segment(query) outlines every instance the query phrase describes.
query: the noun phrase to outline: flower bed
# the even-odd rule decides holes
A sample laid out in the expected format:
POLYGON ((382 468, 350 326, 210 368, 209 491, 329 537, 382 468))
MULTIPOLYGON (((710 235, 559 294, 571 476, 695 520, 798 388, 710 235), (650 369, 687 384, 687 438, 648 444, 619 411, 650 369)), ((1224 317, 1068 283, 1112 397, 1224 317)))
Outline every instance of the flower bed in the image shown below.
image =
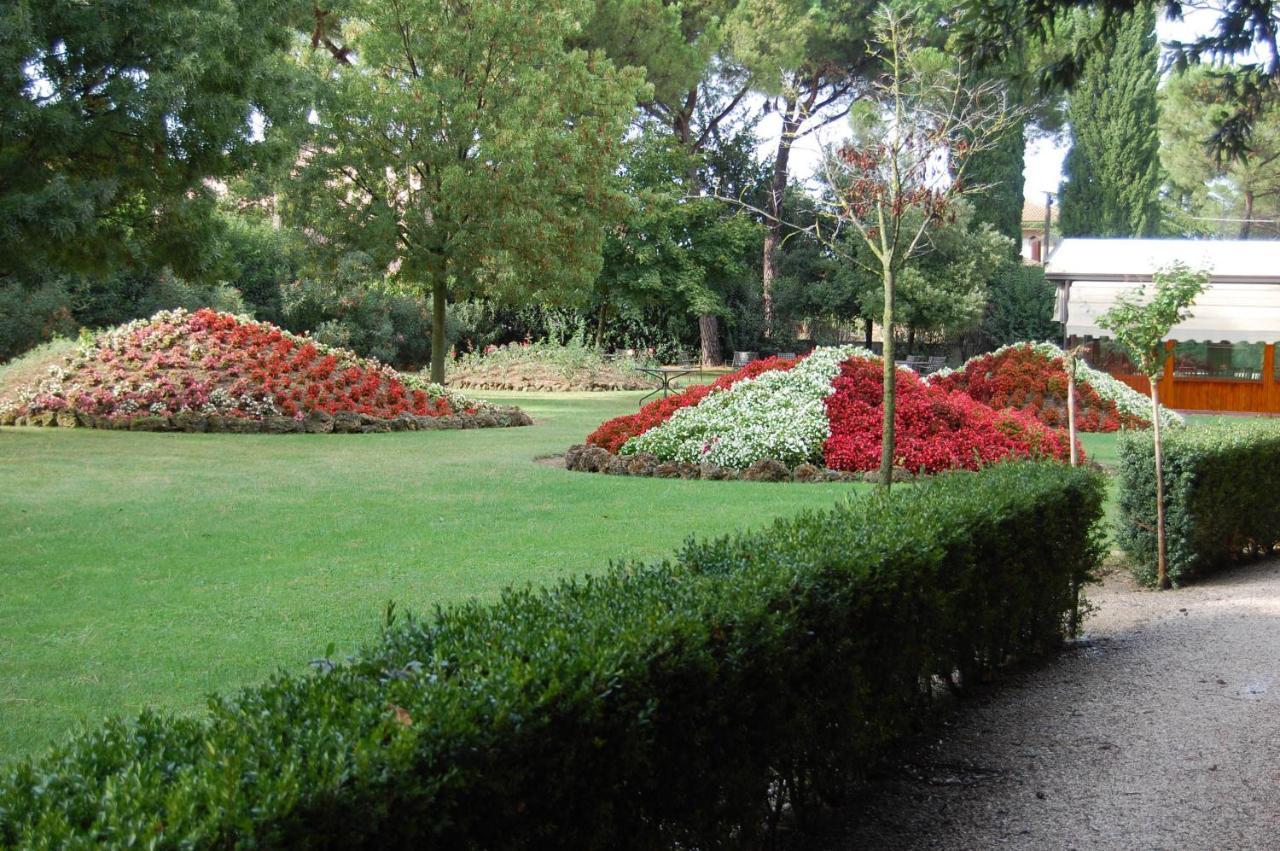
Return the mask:
POLYGON ((634 359, 615 359, 590 346, 573 343, 564 345, 548 342, 527 342, 488 347, 483 351, 466 354, 450 365, 447 380, 451 387, 478 390, 507 390, 541 392, 653 390, 654 380, 634 369, 640 362, 634 359))
POLYGON ((46 378, 19 389, 14 398, 0 401, 0 424, 81 426, 143 430, 226 431, 372 431, 527 424, 528 418, 517 410, 496 408, 399 373, 389 367, 249 319, 206 309, 163 311, 148 319, 132 322, 89 338, 63 364, 51 367, 46 378))
MULTIPOLYGON (((997 410, 960 392, 951 392, 927 383, 908 370, 899 370, 894 413, 896 464, 914 473, 934 473, 950 469, 976 469, 1007 458, 1069 460, 1068 436, 1024 412, 1012 409, 997 410)), ((831 433, 822 446, 826 466, 836 470, 873 470, 879 466, 881 453, 882 399, 882 367, 878 360, 854 357, 843 363, 826 406, 831 433)))
MULTIPOLYGON (((755 375, 726 376, 721 385, 694 389, 642 409, 638 414, 607 422, 589 436, 587 447, 574 447, 565 458, 569 469, 625 475, 780 481, 827 481, 849 477, 842 474, 876 471, 879 467, 882 412, 882 361, 863 349, 821 348, 802 360, 761 366, 755 375)), ((899 370, 895 469, 904 477, 950 469, 976 469, 1007 458, 1066 460, 1070 451, 1066 435, 1020 410, 997 410, 964 394, 929 385, 910 370, 899 370)))
POLYGON ((680 409, 696 405, 714 391, 727 389, 741 381, 774 371, 787 371, 800 362, 801 358, 787 359, 771 357, 750 363, 738 371, 721 377, 710 384, 692 386, 681 392, 647 404, 635 414, 621 416, 605 422, 587 437, 587 444, 604 448, 615 455, 626 442, 666 422, 680 409))
MULTIPOLYGON (((1049 343, 1018 343, 971 359, 958 369, 940 371, 928 379, 931 384, 949 390, 959 390, 992 407, 1020 409, 1050 426, 1066 425, 1067 378, 1064 351, 1049 343)), ((1086 432, 1112 432, 1122 428, 1148 428, 1150 424, 1150 399, 1115 378, 1078 360, 1076 372, 1076 420, 1078 430, 1086 432)), ((1166 409, 1162 414, 1162 425, 1182 425, 1182 416, 1166 409)))

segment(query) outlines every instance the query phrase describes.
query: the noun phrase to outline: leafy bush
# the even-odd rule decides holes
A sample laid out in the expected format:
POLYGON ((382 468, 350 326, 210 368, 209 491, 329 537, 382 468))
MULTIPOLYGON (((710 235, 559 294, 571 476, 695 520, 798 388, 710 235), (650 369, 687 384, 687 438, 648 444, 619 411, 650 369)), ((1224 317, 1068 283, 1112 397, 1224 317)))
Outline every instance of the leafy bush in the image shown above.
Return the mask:
POLYGON ((0 362, 15 358, 33 347, 59 336, 74 335, 78 327, 72 313, 72 300, 62 280, 49 280, 33 286, 16 283, 0 283, 0 362))
POLYGON ((1095 531, 1103 493, 1096 475, 1060 465, 1021 464, 949 476, 784 520, 763 531, 687 545, 671 561, 618 566, 602 575, 541 590, 509 590, 497 604, 462 606, 388 628, 380 644, 343 663, 319 659, 312 675, 279 674, 264 685, 212 701, 207 719, 173 719, 146 713, 134 723, 115 720, 0 777, 0 847, 309 848, 584 848, 759 847, 765 824, 784 804, 799 810, 838 791, 926 715, 939 678, 959 686, 1011 659, 1041 652, 1058 642, 1100 553, 1095 531))
MULTIPOLYGON (((1204 425, 1163 433, 1164 480, 1167 533, 1167 569, 1172 583, 1181 584, 1215 568, 1247 557, 1271 553, 1280 541, 1280 503, 1275 494, 1280 485, 1280 422, 1258 419, 1204 425)), ((1157 565, 1155 480, 1153 439, 1149 433, 1129 433, 1119 440, 1119 472, 1120 482, 1118 543, 1127 555, 1135 575, 1145 583, 1154 585, 1157 565)))
POLYGON ((653 379, 635 370, 642 363, 635 358, 610 356, 576 336, 563 343, 552 341, 511 343, 501 346, 491 345, 479 352, 465 354, 448 367, 447 380, 450 385, 470 389, 579 391, 653 389, 653 379))
MULTIPOLYGON (((1053 459, 1064 461, 1070 456, 1067 434, 1046 426, 1029 414, 1013 409, 996 410, 960 392, 950 392, 924 382, 911 370, 900 370, 896 381, 895 428, 895 464, 915 473, 932 473, 952 469, 974 469, 1010 458, 1053 459)), ((832 394, 825 399, 831 434, 822 446, 826 465, 829 469, 869 471, 879 468, 883 411, 882 361, 866 358, 851 358, 843 364, 832 394)))
MULTIPOLYGON (((928 377, 929 382, 946 389, 962 391, 981 402, 996 408, 1019 408, 1050 426, 1067 425, 1067 377, 1064 352, 1053 344, 1040 342, 1008 345, 989 353, 972 358, 956 370, 942 370, 928 377)), ((1150 426, 1150 398, 1110 375, 1077 360, 1076 376, 1077 428, 1085 432, 1112 432, 1122 428, 1145 428, 1150 426)), ((1181 415, 1162 408, 1162 425, 1178 426, 1183 422, 1181 415)))

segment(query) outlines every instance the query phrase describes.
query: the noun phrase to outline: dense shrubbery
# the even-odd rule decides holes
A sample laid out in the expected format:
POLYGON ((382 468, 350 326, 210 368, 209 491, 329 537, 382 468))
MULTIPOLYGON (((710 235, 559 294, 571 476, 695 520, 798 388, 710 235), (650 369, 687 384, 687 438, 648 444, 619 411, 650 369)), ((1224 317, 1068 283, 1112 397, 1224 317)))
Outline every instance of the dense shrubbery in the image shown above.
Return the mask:
MULTIPOLYGON (((1018 343, 972 358, 957 370, 944 370, 930 377, 930 383, 948 390, 959 390, 992 407, 1021 409, 1050 426, 1064 426, 1067 422, 1067 377, 1063 350, 1049 343, 1018 343)), ((1117 379, 1078 360, 1076 375, 1077 429, 1086 432, 1112 432, 1122 428, 1145 428, 1150 426, 1150 399, 1117 379)), ((1162 424, 1179 425, 1183 419, 1175 412, 1164 410, 1162 424)))
POLYGON ((563 343, 551 341, 509 343, 505 345, 491 345, 478 352, 464 354, 448 367, 447 384, 466 389, 576 391, 653 389, 653 378, 635 371, 642 362, 634 357, 608 355, 600 349, 575 338, 563 343))
POLYGON ((1019 464, 949 475, 886 495, 871 495, 735 537, 688 545, 670 562, 622 565, 599 577, 507 593, 498 604, 464 606, 389 629, 380 645, 347 662, 318 661, 313 675, 282 674, 260 687, 212 701, 208 719, 167 719, 148 713, 136 722, 113 721, 0 778, 0 847, 25 847, 592 848, 757 847, 771 813, 786 804, 799 811, 833 795, 923 718, 939 679, 961 685, 1010 660, 1043 651, 1059 640, 1100 551, 1094 531, 1103 491, 1094 474, 1060 465, 1019 464))
MULTIPOLYGON (((1271 553, 1280 542, 1280 501, 1276 494, 1280 484, 1280 422, 1259 419, 1217 423, 1163 433, 1164 478, 1167 532, 1167 564, 1170 580, 1177 585, 1234 560, 1271 553)), ((1118 542, 1128 557, 1135 575, 1143 582, 1154 585, 1156 574, 1156 512, 1153 438, 1149 433, 1123 435, 1119 443, 1120 507, 1118 542)))
MULTIPOLYGON (((1046 426, 1031 415, 1015 409, 994 409, 960 392, 950 392, 924 382, 910 370, 900 370, 896 384, 895 425, 895 464, 913 473, 933 473, 950 469, 974 469, 1010 458, 1068 460, 1069 446, 1067 434, 1046 426)), ((831 433, 822 447, 827 468, 839 470, 874 470, 880 463, 883 414, 882 367, 878 359, 854 358, 842 363, 840 375, 834 380, 834 392, 825 400, 831 433)))
POLYGON ((185 413, 260 420, 268 416, 300 419, 313 412, 332 414, 343 412, 388 419, 404 415, 441 416, 481 407, 479 403, 402 375, 375 361, 359 358, 347 351, 325 347, 267 324, 204 309, 195 312, 169 311, 89 337, 65 366, 53 367, 41 382, 19 390, 15 398, 0 403, 0 413, 8 418, 65 412, 109 419, 145 415, 166 418, 185 413))

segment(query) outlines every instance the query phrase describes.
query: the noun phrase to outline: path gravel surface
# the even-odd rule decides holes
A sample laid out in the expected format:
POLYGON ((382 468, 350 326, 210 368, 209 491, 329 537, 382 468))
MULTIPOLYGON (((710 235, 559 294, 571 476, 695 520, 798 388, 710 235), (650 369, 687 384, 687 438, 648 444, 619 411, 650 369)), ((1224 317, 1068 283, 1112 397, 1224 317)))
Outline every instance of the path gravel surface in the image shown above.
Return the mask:
POLYGON ((846 849, 1280 849, 1280 560, 1233 569, 1191 587, 1160 593, 1138 589, 1123 575, 1112 575, 1088 594, 1097 610, 1086 623, 1083 638, 1055 660, 1023 670, 963 703, 947 723, 872 782, 856 804, 841 813, 816 836, 792 837, 788 846, 836 851, 846 849))

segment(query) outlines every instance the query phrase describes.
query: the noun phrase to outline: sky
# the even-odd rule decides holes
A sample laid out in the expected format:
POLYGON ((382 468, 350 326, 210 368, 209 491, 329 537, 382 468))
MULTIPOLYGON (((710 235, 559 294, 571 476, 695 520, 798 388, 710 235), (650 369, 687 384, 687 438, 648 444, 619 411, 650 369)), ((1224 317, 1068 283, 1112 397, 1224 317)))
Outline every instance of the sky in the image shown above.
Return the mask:
MULTIPOLYGON (((1065 139, 1041 138, 1032 140, 1027 144, 1024 174, 1024 196, 1043 202, 1043 194, 1047 191, 1056 193, 1061 181, 1063 163, 1067 148, 1065 139)), ((1186 8, 1182 21, 1172 21, 1161 16, 1157 24, 1157 36, 1163 42, 1174 40, 1186 41, 1211 31, 1217 18, 1216 10, 1208 8, 1186 8)), ((823 145, 838 141, 842 135, 843 123, 837 123, 819 137, 811 136, 797 142, 792 155, 792 175, 804 179, 811 175, 818 163, 823 145)), ((762 158, 773 155, 780 127, 777 115, 768 115, 762 120, 757 129, 761 142, 759 152, 762 158)))

